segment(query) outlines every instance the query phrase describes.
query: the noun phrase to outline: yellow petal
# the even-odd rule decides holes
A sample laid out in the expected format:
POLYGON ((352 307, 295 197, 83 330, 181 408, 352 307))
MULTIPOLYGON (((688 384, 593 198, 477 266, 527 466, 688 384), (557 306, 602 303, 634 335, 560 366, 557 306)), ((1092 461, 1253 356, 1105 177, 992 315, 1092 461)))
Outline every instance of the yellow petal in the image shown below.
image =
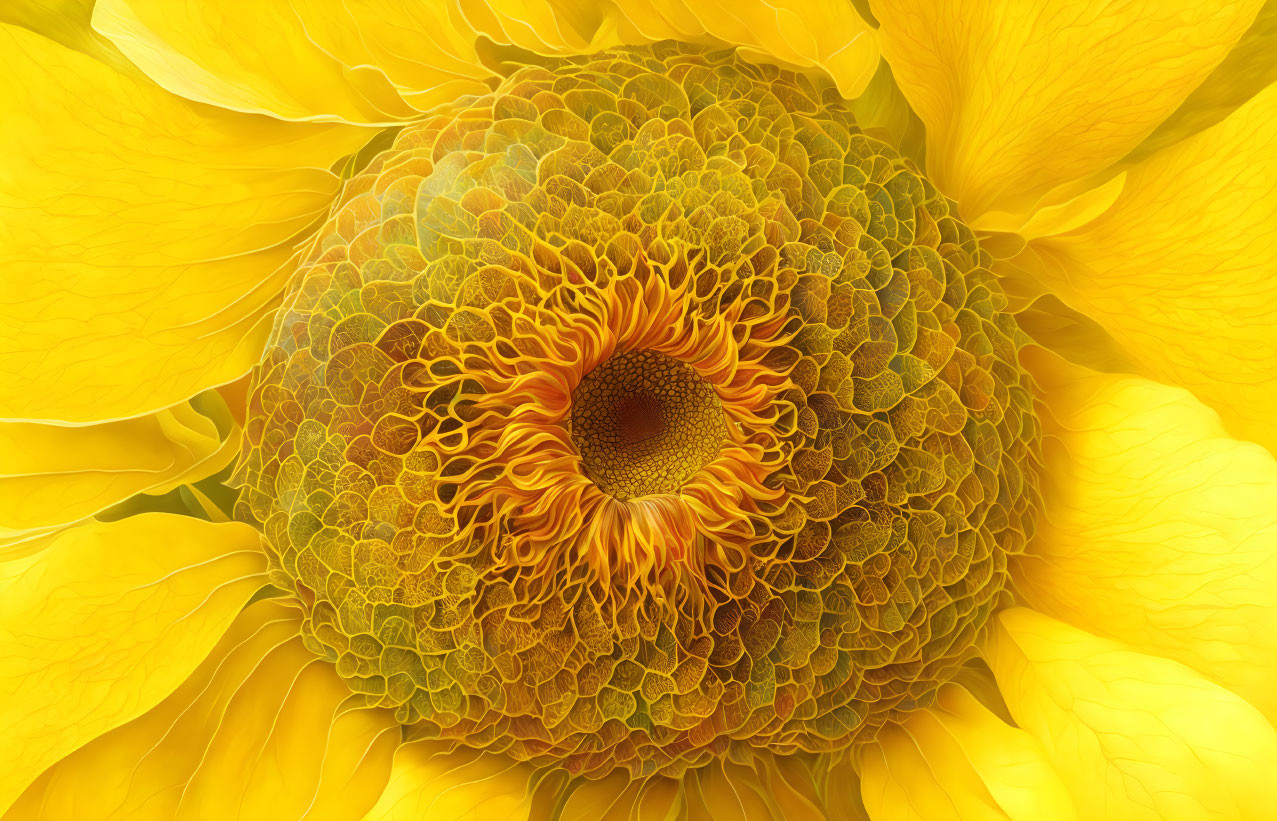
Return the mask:
MULTIPOLYGON (((573 54, 590 52, 614 44, 614 40, 600 39, 605 18, 613 12, 607 2, 573 2, 569 0, 460 0, 454 3, 417 2, 405 3, 394 0, 358 0, 337 5, 321 0, 295 0, 290 4, 304 24, 306 37, 348 65, 374 66, 391 80, 404 100, 416 109, 424 111, 466 95, 484 94, 488 89, 484 82, 494 75, 480 58, 481 39, 542 54, 573 54)), ((282 72, 272 68, 269 78, 278 78, 282 72)))
POLYGON ((313 655, 295 634, 291 640, 273 650, 249 676, 234 695, 182 791, 176 813, 176 819, 251 819, 357 818, 373 806, 389 776, 392 757, 400 738, 400 729, 389 710, 362 708, 332 664, 313 655))
POLYGON ((1102 184, 1055 204, 1045 204, 1050 195, 1036 205, 1029 215, 993 211, 987 212, 971 222, 971 227, 978 231, 1015 232, 1023 242, 1046 236, 1067 232, 1089 223, 1113 205, 1125 186, 1126 175, 1123 171, 1102 184))
POLYGON ((120 71, 141 73, 104 37, 91 29, 91 22, 94 0, 8 0, 0 8, 0 22, 27 28, 67 47, 93 56, 120 71))
POLYGON ((417 113, 400 98, 384 74, 344 64, 307 37, 302 16, 284 2, 175 4, 161 0, 98 0, 93 15, 93 27, 119 47, 124 54, 163 87, 187 98, 239 111, 266 114, 292 120, 338 120, 360 123, 376 123, 409 116, 417 113))
POLYGON ((619 12, 615 23, 622 42, 635 43, 672 39, 690 42, 722 43, 741 47, 747 55, 769 61, 778 61, 792 66, 817 68, 833 79, 841 96, 851 100, 863 92, 877 70, 880 56, 876 33, 857 13, 851 4, 840 0, 613 0, 619 12))
POLYGON ((791 819, 826 819, 825 803, 817 789, 816 779, 825 775, 828 767, 827 758, 803 753, 779 754, 756 752, 764 778, 765 792, 780 818, 791 819))
POLYGON ((753 768, 729 761, 715 761, 692 772, 687 779, 687 787, 689 810, 688 816, 691 821, 748 821, 755 818, 779 817, 773 803, 769 802, 762 776, 753 768))
POLYGON ((1005 3, 992 0, 871 0, 884 52, 904 93, 926 125, 928 169, 938 186, 957 201, 969 220, 989 210, 1024 211, 1050 189, 1099 170, 1125 155, 1167 117, 1218 65, 1252 21, 1263 0, 1236 0, 1206 3, 1183 0, 1110 3, 1099 0, 1046 0, 1042 2, 1005 3))
POLYGON ((920 167, 925 166, 925 129, 899 88, 891 71, 890 65, 884 60, 880 60, 879 67, 864 90, 850 102, 850 108, 858 125, 867 134, 882 140, 898 148, 903 155, 913 160, 920 167))
POLYGON ((263 584, 265 563, 257 532, 242 523, 216 525, 186 517, 150 513, 109 524, 91 523, 64 531, 41 553, 0 564, 0 726, 4 727, 5 743, 0 746, 0 810, 5 809, 42 770, 95 737, 142 714, 164 699, 200 664, 253 592, 263 584))
POLYGON ((863 800, 861 776, 857 769, 858 765, 852 754, 841 754, 841 758, 830 763, 826 771, 824 789, 827 821, 871 821, 863 800))
MULTIPOLYGON (((1016 325, 1040 345, 1072 361, 1103 372, 1139 373, 1140 369, 1116 340, 1094 320, 1062 302, 1054 294, 1046 293, 1028 297, 1026 306, 1016 309, 1016 325)), ((995 262, 994 268, 1004 286, 1028 285, 1030 289, 1042 286, 1039 279, 1023 270, 1010 270, 1010 277, 1002 278, 1008 271, 1005 265, 995 262)))
POLYGON ((979 703, 970 693, 955 684, 942 688, 936 706, 913 711, 902 724, 884 729, 877 741, 861 750, 863 796, 872 821, 940 821, 944 819, 994 819, 1014 821, 1077 821, 1073 803, 1059 776, 1047 761, 1043 747, 1024 730, 1010 726, 979 703))
POLYGON ((39 777, 9 811, 14 818, 35 819, 173 817, 190 774, 195 770, 230 701, 243 683, 276 649, 296 638, 300 625, 300 612, 276 599, 265 599, 246 606, 200 666, 171 694, 146 714, 97 738, 56 763, 39 777))
POLYGON ((915 739, 900 727, 886 727, 880 732, 878 743, 865 748, 860 755, 862 798, 871 821, 1005 821, 1007 816, 1000 812, 988 791, 968 767, 955 768, 959 760, 951 750, 945 755, 936 750, 923 752, 915 739))
POLYGON ((1215 125, 1258 92, 1277 81, 1277 60, 1272 59, 1277 50, 1277 3, 1267 0, 1251 26, 1213 73, 1145 140, 1124 158, 1124 162, 1140 161, 1153 153, 1215 125))
POLYGON ((10 812, 15 819, 94 819, 175 818, 181 813, 220 819, 239 817, 299 818, 308 805, 307 819, 359 819, 374 802, 386 780, 400 728, 384 710, 358 710, 336 713, 333 708, 349 693, 330 686, 336 675, 322 676, 323 665, 299 646, 300 611, 275 599, 266 599, 246 607, 202 665, 165 701, 141 717, 93 741, 47 770, 22 796, 10 812), (246 739, 262 748, 239 763, 256 785, 256 795, 278 775, 270 772, 275 765, 288 768, 289 778, 275 781, 272 807, 245 799, 247 781, 229 778, 210 797, 207 778, 223 776, 227 748, 246 739), (268 714, 264 723, 251 723, 248 706, 262 707, 268 714), (301 717, 293 699, 303 699, 316 711, 301 717), (304 682, 297 670, 314 670, 304 682))
MULTIPOLYGON (((82 427, 71 427, 22 422, 0 422, 0 545, 38 536, 93 515, 136 493, 162 494, 179 485, 209 476, 227 465, 238 450, 238 429, 228 428, 224 436, 213 419, 187 402, 151 415, 82 427)), ((229 413, 214 392, 205 398, 222 406, 218 409, 229 424, 229 413)), ((0 547, 0 558, 7 553, 0 547)))
POLYGON ((544 52, 584 52, 602 17, 598 7, 547 0, 440 3, 363 0, 337 4, 321 0, 265 0, 257 3, 217 2, 178 5, 164 0, 98 0, 92 23, 162 87, 188 98, 235 110, 270 114, 283 119, 380 123, 405 118, 462 96, 483 94, 492 71, 481 63, 478 51, 480 37, 544 52))
POLYGON ((689 814, 684 812, 686 801, 683 783, 696 776, 690 773, 683 779, 659 776, 640 779, 633 778, 626 772, 618 770, 599 780, 579 779, 564 802, 562 810, 554 817, 559 821, 595 821, 599 819, 630 819, 634 821, 662 821, 677 818, 693 821, 700 817, 694 811, 689 814))
POLYGON ((1210 130, 1165 149, 1129 171, 1126 186, 1114 205, 1093 221, 1075 231, 1033 242, 1024 256, 1062 300, 1095 320, 1126 349, 1143 371, 1169 383, 1185 387, 1220 413, 1233 435, 1255 440, 1277 452, 1277 382, 1274 365, 1277 360, 1277 189, 1277 85, 1270 86, 1210 130))
POLYGON ((98 0, 93 26, 162 86, 187 98, 237 110, 267 113, 285 119, 376 123, 405 117, 464 96, 484 93, 492 71, 480 61, 480 39, 544 54, 581 54, 620 44, 641 44, 667 39, 742 46, 754 57, 822 70, 834 79, 844 97, 856 97, 873 76, 879 57, 875 34, 848 4, 834 0, 692 0, 622 0, 598 2, 563 0, 459 0, 455 3, 360 0, 338 4, 322 0, 272 0, 250 4, 228 2, 176 4, 162 0, 98 0))
POLYGON ((340 183, 326 168, 364 143, 368 131, 350 126, 287 124, 191 104, 21 28, 0 24, 0 62, 7 79, 0 87, 0 212, 0 374, 0 418, 80 423, 129 417, 170 407, 204 389, 231 381, 252 367, 269 329, 269 315, 284 285, 297 236, 325 212, 340 183))
POLYGON ((341 713, 334 721, 327 740, 327 747, 315 795, 304 818, 308 821, 343 821, 364 816, 378 801, 389 779, 395 751, 400 744, 402 729, 389 712, 382 710, 361 709, 341 713))
POLYGON ((632 779, 627 773, 616 771, 601 779, 580 781, 568 797, 560 814, 561 821, 591 821, 609 818, 629 818, 633 812, 643 787, 642 782, 632 779))
POLYGON ((1229 438, 1216 414, 1185 391, 1135 377, 1094 373, 1038 353, 1026 358, 1045 393, 1047 440, 1044 449, 1048 486, 1035 540, 1011 566, 1018 588, 1031 606, 1085 629, 1181 662, 1244 697, 1277 723, 1277 483, 1277 461, 1263 447, 1229 438))
POLYGON ((1277 772, 1277 732, 1251 705, 1175 661, 1144 655, 1116 642, 1094 636, 1026 608, 1013 608, 998 615, 988 653, 990 664, 1016 723, 1036 738, 1073 797, 1080 818, 1096 821, 1192 821, 1271 818, 1272 773, 1277 772))
POLYGON ((401 745, 396 753, 389 782, 377 803, 365 817, 365 821, 413 821, 424 818, 489 818, 513 821, 528 818, 532 802, 534 769, 529 765, 515 762, 504 756, 432 741, 418 741, 401 745))

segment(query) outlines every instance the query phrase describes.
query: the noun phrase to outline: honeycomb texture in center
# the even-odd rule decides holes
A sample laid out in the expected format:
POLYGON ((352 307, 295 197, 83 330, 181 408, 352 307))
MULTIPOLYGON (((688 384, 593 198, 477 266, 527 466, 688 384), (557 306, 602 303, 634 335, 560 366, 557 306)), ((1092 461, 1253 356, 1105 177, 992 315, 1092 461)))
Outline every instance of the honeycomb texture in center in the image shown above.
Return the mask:
POLYGON ((953 205, 890 147, 862 134, 836 94, 797 74, 670 44, 518 68, 491 94, 412 124, 348 186, 297 273, 252 387, 237 515, 264 528, 275 581, 302 602, 306 644, 332 662, 354 691, 391 708, 412 730, 599 777, 617 767, 636 775, 677 772, 742 745, 785 751, 842 749, 928 697, 966 658, 1006 585, 1006 556, 1021 550, 1034 522, 1038 430, 1027 377, 1017 363, 1017 330, 973 233, 954 216, 953 205), (704 450, 664 481, 664 495, 618 498, 654 488, 572 441, 573 414, 600 363, 646 349, 692 369, 720 402, 721 440, 709 420, 680 446, 704 450))

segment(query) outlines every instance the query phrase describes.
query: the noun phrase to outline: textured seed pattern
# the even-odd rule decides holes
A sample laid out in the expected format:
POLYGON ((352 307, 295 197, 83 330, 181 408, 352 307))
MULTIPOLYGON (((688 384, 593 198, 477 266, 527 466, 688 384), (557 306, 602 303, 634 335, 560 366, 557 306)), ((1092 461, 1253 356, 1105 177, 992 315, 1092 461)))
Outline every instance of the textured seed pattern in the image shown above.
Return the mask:
POLYGON ((1006 557, 1021 550, 1033 526, 1039 429, 1017 351, 1018 332, 972 232, 953 215, 953 205, 889 147, 862 134, 835 94, 798 75, 687 47, 661 45, 515 69, 493 93, 407 127, 348 187, 298 272, 253 385, 237 513, 264 528, 276 581, 303 602, 307 646, 334 662, 353 690, 392 708, 413 733, 448 738, 585 773, 675 774, 739 746, 827 752, 868 738, 889 718, 929 697, 964 659, 1006 585, 1006 557))
POLYGON ((691 366, 660 352, 640 350, 616 354, 584 377, 572 395, 571 430, 575 446, 580 451, 583 471, 603 492, 620 500, 665 493, 677 493, 699 470, 715 458, 727 436, 721 403, 711 386, 699 377, 691 366))

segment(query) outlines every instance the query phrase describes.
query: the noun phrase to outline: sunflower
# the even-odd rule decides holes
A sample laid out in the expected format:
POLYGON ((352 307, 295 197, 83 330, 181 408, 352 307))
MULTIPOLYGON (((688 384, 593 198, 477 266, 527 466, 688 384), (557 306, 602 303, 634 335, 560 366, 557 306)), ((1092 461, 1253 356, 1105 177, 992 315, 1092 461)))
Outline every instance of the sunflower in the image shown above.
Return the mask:
POLYGON ((1244 819, 1275 818, 1269 781, 1277 768, 1277 67, 1277 3, 600 0, 386 0, 172 3, 167 0, 23 0, 0 9, 4 153, 0 154, 0 467, 0 814, 7 819, 187 818, 1244 819))

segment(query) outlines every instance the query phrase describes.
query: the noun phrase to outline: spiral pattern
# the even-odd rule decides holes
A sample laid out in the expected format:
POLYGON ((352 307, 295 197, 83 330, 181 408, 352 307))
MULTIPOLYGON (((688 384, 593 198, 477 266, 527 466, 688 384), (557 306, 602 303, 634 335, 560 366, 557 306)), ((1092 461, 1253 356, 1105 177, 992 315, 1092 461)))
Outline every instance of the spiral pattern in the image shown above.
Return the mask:
POLYGON ((1007 582, 1006 557, 1021 550, 1034 525, 1038 431, 1028 378, 1016 361, 1019 333, 973 233, 953 215, 953 205, 890 147, 862 134, 836 94, 803 76, 688 46, 665 44, 517 68, 495 91, 410 125, 348 185, 297 274, 253 384, 237 514, 264 527, 275 580, 303 602, 307 645, 333 662, 354 691, 395 710, 412 730, 586 773, 676 774, 742 744, 783 752, 843 749, 933 693, 966 658, 1007 582))

